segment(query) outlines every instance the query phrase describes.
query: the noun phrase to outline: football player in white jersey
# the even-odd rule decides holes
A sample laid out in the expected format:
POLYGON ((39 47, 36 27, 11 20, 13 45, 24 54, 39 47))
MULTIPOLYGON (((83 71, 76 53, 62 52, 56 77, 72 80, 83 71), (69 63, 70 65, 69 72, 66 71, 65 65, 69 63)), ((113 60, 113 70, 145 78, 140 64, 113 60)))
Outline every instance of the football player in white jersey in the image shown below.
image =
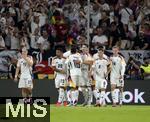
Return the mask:
POLYGON ((82 75, 81 76, 80 87, 84 97, 84 101, 83 106, 87 106, 86 105, 90 106, 91 104, 92 90, 91 86, 90 73, 89 75, 90 67, 91 67, 93 63, 93 59, 89 53, 88 45, 84 44, 83 44, 81 48, 82 53, 81 51, 82 62, 83 60, 81 67, 81 71, 82 75))
POLYGON ((124 80, 124 76, 126 64, 124 59, 123 56, 119 55, 119 47, 115 46, 113 48, 113 54, 110 58, 111 62, 111 72, 110 76, 111 88, 111 92, 113 104, 113 107, 116 107, 117 100, 115 90, 118 86, 119 90, 119 104, 122 105, 123 97, 124 80))
POLYGON ((31 102, 32 92, 33 87, 32 76, 32 71, 33 61, 32 56, 29 56, 27 55, 28 53, 27 49, 24 47, 22 50, 21 57, 18 61, 15 75, 15 79, 13 80, 18 81, 18 75, 20 70, 21 76, 20 74, 20 79, 18 85, 18 89, 19 87, 22 91, 22 97, 25 99, 23 99, 25 103, 30 102, 31 102))
MULTIPOLYGON (((99 90, 95 88, 96 74, 95 70, 92 68, 91 73, 91 75, 93 80, 92 91, 93 89, 93 94, 96 100, 96 103, 100 103, 99 102, 100 97, 99 99, 100 94, 99 90)), ((98 52, 93 55, 93 59, 95 62, 98 58, 99 59, 99 50, 104 50, 104 47, 103 46, 99 46, 97 50, 98 50, 98 52)), ((108 56, 103 53, 103 58, 107 59, 108 60, 109 59, 108 56)))
POLYGON ((58 90, 59 95, 58 96, 58 101, 56 105, 56 106, 60 106, 62 105, 66 106, 67 104, 67 95, 66 91, 67 83, 66 70, 66 66, 65 62, 66 60, 63 56, 63 50, 61 48, 57 48, 59 49, 56 49, 56 57, 53 58, 52 63, 52 68, 54 69, 55 73, 55 86, 58 90))
POLYGON ((78 88, 80 84, 79 84, 81 80, 81 68, 82 60, 81 56, 77 51, 77 47, 75 46, 74 45, 71 49, 71 55, 68 57, 66 62, 68 63, 69 69, 69 75, 70 75, 74 88, 73 86, 71 94, 72 98, 72 105, 75 106, 77 105, 79 93, 78 88))
POLYGON ((99 58, 96 58, 98 59, 94 61, 92 68, 94 70, 95 74, 95 81, 96 79, 95 89, 99 91, 100 93, 99 95, 98 93, 97 100, 98 98, 96 105, 94 106, 106 106, 105 97, 105 93, 107 86, 107 82, 106 78, 107 78, 110 71, 110 61, 108 59, 104 58, 104 50, 103 48, 99 48, 98 52, 99 56, 99 58))

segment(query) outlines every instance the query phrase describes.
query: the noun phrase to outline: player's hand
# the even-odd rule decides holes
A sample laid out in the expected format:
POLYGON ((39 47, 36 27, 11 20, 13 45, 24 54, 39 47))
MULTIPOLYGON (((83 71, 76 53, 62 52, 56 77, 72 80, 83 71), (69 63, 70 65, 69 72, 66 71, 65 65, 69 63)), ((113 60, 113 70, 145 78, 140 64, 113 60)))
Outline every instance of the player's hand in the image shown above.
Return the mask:
POLYGON ((75 60, 74 62, 75 64, 79 64, 82 63, 78 60, 75 60))
POLYGON ((119 79, 123 79, 123 78, 122 74, 119 78, 119 79))
POLYGON ((28 57, 26 55, 22 55, 22 58, 25 59, 28 57))
POLYGON ((13 81, 18 82, 18 78, 17 77, 13 79, 15 80, 13 81))

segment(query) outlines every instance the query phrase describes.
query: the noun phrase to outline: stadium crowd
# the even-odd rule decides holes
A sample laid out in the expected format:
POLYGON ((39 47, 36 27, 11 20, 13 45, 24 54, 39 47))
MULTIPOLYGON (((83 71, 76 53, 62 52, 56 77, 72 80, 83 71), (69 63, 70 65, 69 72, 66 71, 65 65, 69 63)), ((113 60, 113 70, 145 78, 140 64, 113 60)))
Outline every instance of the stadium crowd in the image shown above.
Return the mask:
MULTIPOLYGON (((118 45, 121 50, 150 50, 150 4, 149 0, 91 0, 90 5, 90 39, 88 43, 87 36, 87 25, 88 9, 87 0, 26 0, 0 0, 0 52, 10 50, 20 51, 22 47, 26 46, 32 56, 36 55, 35 58, 38 62, 46 60, 50 57, 55 55, 55 50, 59 47, 63 48, 64 52, 70 49, 71 45, 77 44, 79 48, 83 44, 88 44, 90 41, 90 51, 93 55, 97 50, 97 46, 104 46, 106 50, 112 49, 113 45, 118 45)), ((142 67, 141 63, 134 63, 139 61, 136 61, 131 57, 128 64, 128 68, 132 68, 136 71, 141 67, 142 67)), ((16 63, 15 59, 11 56, 11 63, 16 63)), ((149 60, 149 56, 144 59, 149 60)), ((132 74, 131 72, 127 72, 127 74, 132 74)), ((10 70, 14 70, 11 67, 10 70)), ((148 62, 149 65, 149 61, 145 61, 148 62)))

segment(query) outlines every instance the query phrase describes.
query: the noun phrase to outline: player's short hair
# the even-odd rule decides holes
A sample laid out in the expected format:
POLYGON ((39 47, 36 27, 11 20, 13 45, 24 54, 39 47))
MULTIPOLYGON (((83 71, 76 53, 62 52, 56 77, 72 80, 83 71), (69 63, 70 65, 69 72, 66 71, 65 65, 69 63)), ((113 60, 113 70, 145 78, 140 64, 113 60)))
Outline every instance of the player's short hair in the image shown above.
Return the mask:
POLYGON ((82 44, 81 49, 84 45, 87 49, 89 47, 88 44, 82 44))
POLYGON ((97 51, 104 51, 105 50, 103 46, 99 46, 97 49, 99 50, 97 51))
POLYGON ((72 46, 71 49, 71 53, 76 53, 77 51, 77 46, 72 46))
POLYGON ((63 52, 63 49, 59 47, 60 48, 56 48, 56 50, 60 50, 58 51, 63 52))
POLYGON ((116 45, 112 47, 112 49, 117 48, 119 49, 120 48, 116 45))

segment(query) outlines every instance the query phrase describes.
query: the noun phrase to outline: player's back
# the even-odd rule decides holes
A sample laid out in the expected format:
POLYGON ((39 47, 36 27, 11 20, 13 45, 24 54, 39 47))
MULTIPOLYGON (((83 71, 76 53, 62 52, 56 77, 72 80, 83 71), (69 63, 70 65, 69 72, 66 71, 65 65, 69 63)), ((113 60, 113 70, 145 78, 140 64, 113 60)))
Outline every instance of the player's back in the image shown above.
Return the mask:
POLYGON ((69 67, 70 71, 70 75, 81 75, 81 63, 76 63, 76 61, 78 61, 82 62, 81 55, 78 53, 74 54, 71 54, 68 59, 69 67))

